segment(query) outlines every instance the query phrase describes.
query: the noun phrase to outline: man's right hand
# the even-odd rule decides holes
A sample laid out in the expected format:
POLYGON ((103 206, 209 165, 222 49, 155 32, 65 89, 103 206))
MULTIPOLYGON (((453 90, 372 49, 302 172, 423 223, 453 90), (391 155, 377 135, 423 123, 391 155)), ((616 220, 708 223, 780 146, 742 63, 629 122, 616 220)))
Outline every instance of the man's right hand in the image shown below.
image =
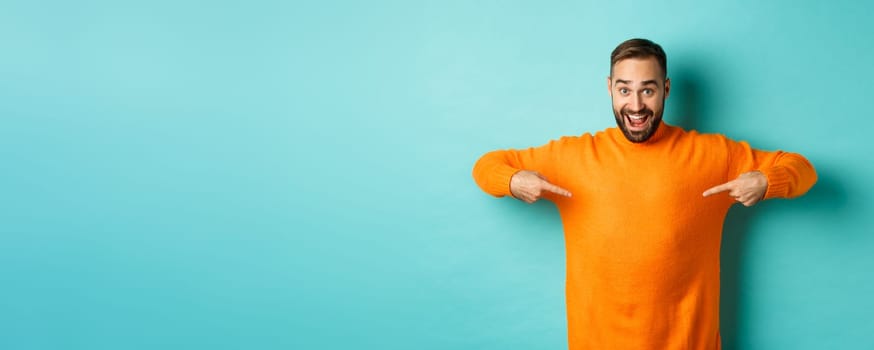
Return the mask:
POLYGON ((552 192, 567 197, 573 196, 569 191, 565 189, 548 182, 544 176, 534 171, 522 170, 513 175, 510 182, 510 190, 512 195, 516 198, 530 204, 541 198, 544 191, 552 192))

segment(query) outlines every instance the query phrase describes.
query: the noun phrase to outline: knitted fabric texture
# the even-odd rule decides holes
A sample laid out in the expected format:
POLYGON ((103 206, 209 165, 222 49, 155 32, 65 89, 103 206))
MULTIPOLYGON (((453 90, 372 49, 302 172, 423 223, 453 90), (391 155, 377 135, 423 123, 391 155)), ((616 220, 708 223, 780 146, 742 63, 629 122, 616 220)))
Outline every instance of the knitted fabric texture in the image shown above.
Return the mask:
POLYGON ((473 170, 474 180, 485 192, 498 197, 510 195, 510 179, 519 169, 538 171, 551 182, 572 192, 571 198, 548 194, 544 196, 556 204, 564 227, 566 248, 566 296, 569 346, 571 350, 593 349, 719 349, 721 345, 719 330, 720 246, 723 222, 730 206, 736 202, 726 192, 703 198, 704 190, 734 179, 743 173, 758 169, 768 177, 768 187, 764 198, 795 197, 806 192, 816 181, 816 172, 805 158, 797 154, 779 151, 769 152, 753 149, 745 142, 737 142, 716 134, 701 134, 662 123, 651 139, 643 143, 631 143, 617 127, 591 134, 560 138, 542 146, 523 150, 501 150, 487 153, 478 160, 473 170))

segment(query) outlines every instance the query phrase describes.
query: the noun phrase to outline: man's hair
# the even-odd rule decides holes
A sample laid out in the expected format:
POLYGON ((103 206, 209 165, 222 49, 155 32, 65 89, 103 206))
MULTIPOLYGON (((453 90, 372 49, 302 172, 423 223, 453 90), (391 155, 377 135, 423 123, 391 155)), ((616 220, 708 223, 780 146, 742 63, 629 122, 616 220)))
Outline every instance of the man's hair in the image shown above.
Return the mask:
POLYGON ((663 71, 663 78, 667 78, 667 62, 666 55, 661 46, 649 40, 640 38, 633 38, 625 41, 617 46, 613 51, 611 55, 610 75, 612 76, 615 64, 622 60, 631 58, 642 59, 651 57, 655 57, 663 71))

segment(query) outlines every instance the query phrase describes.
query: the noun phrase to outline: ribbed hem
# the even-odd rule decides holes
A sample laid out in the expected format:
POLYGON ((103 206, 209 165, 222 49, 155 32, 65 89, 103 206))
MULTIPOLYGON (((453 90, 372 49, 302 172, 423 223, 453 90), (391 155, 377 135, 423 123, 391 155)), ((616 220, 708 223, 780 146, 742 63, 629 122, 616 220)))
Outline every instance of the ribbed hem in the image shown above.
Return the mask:
POLYGON ((791 176, 787 169, 782 166, 774 166, 767 169, 760 169, 761 172, 766 175, 768 182, 768 187, 764 199, 772 198, 784 198, 788 196, 790 187, 791 176))
POLYGON ((491 176, 491 182, 489 180, 487 192, 497 196, 505 196, 507 195, 512 196, 510 189, 510 181, 513 175, 521 170, 505 165, 501 165, 495 169, 491 176))

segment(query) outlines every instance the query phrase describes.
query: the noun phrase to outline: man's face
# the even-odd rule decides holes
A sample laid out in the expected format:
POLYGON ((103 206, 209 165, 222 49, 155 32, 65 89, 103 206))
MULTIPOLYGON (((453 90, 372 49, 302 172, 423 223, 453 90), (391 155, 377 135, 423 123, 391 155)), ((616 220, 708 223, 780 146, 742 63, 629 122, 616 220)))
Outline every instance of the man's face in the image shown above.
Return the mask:
POLYGON ((636 143, 644 142, 652 136, 660 125, 664 108, 664 102, 670 92, 670 80, 663 78, 663 72, 655 57, 640 59, 631 58, 619 61, 613 66, 612 76, 608 78, 608 88, 610 92, 614 114, 617 124, 627 139, 636 143))

